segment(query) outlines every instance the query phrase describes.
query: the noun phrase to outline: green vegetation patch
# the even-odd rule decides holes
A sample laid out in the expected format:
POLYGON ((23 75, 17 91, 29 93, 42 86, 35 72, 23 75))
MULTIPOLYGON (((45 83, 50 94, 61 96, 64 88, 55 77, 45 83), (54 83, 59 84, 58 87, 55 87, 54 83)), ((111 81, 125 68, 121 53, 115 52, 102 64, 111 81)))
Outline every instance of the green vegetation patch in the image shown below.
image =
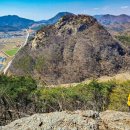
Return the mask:
POLYGON ((15 48, 10 50, 5 51, 6 54, 10 56, 14 56, 18 51, 19 48, 15 48))
POLYGON ((38 108, 42 108, 43 111, 47 112, 54 111, 58 111, 71 110, 71 111, 80 109, 84 110, 88 109, 100 111, 103 111, 107 109, 109 104, 110 100, 109 96, 112 90, 115 85, 115 82, 101 83, 96 82, 98 81, 92 81, 91 83, 87 84, 83 83, 76 86, 74 86, 66 88, 60 87, 61 86, 54 88, 41 88, 35 91, 35 97, 37 97, 38 101, 37 106, 38 104, 38 108))
POLYGON ((35 65, 35 69, 40 73, 44 70, 42 69, 47 69, 47 66, 44 56, 38 56, 40 57, 36 57, 35 61, 36 59, 35 65))
POLYGON ((34 65, 32 57, 28 55, 23 55, 20 57, 18 57, 17 61, 15 58, 14 63, 15 68, 19 68, 19 69, 24 71, 26 75, 27 74, 31 74, 30 73, 33 68, 33 64, 34 65), (18 59, 19 62, 17 62, 18 59))
POLYGON ((35 81, 30 77, 9 77, 2 75, 0 77, 0 98, 5 97, 5 98, 13 101, 14 103, 18 101, 19 103, 22 98, 24 99, 26 96, 26 98, 30 95, 33 90, 37 90, 36 89, 37 86, 35 81))
POLYGON ((113 88, 109 98, 110 98, 110 100, 108 108, 109 109, 121 111, 128 111, 127 100, 128 96, 130 93, 130 81, 125 82, 120 84, 118 84, 113 88))
MULTIPOLYGON (((104 111, 108 109, 115 110, 124 111, 128 111, 127 100, 127 98, 130 92, 130 81, 127 81, 123 83, 119 83, 115 81, 112 81, 100 83, 98 81, 94 80, 89 83, 82 83, 75 86, 68 87, 64 87, 58 86, 54 88, 38 85, 37 82, 30 77, 9 77, 2 75, 0 77, 0 101, 2 109, 1 113, 7 111, 11 110, 24 113, 30 114, 34 113, 38 113, 58 111, 62 111, 67 110, 71 111, 78 110, 89 110, 104 111)), ((0 117, 2 120, 3 113, 0 117)), ((11 115, 10 118, 12 118, 11 115)))
POLYGON ((118 35, 120 36, 116 36, 116 37, 118 40, 126 45, 130 45, 130 36, 124 35, 118 35))

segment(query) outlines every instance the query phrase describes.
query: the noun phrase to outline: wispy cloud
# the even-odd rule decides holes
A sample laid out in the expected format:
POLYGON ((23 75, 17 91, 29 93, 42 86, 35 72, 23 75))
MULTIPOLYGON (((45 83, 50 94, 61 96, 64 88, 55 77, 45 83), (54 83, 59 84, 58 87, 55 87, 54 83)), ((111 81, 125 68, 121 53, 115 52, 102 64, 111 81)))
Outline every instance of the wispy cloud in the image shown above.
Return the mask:
POLYGON ((99 10, 101 8, 93 8, 93 10, 99 10))
POLYGON ((121 6, 121 9, 126 9, 130 7, 127 6, 121 6))
POLYGON ((106 6, 101 9, 105 11, 109 9, 109 7, 107 6, 106 6))
POLYGON ((97 10, 101 10, 105 11, 109 9, 109 7, 107 6, 103 6, 105 7, 99 7, 101 8, 97 7, 93 8, 92 10, 96 11, 97 10))

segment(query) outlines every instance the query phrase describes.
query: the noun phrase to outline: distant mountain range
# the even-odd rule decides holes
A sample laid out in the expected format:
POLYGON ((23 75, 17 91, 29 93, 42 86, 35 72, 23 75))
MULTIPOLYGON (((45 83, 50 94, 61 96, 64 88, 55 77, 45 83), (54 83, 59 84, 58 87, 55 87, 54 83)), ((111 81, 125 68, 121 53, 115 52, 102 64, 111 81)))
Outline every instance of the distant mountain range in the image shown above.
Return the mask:
POLYGON ((116 16, 108 14, 104 15, 96 15, 94 16, 98 21, 100 23, 107 28, 107 29, 111 34, 116 35, 121 33, 127 35, 125 34, 130 34, 130 16, 129 16, 125 14, 120 15, 116 16))
POLYGON ((104 15, 96 15, 94 16, 98 21, 99 22, 103 25, 107 25, 118 24, 123 24, 130 23, 130 16, 129 16, 125 14, 120 15, 116 16, 108 14, 104 15))
MULTIPOLYGON (((4 16, 0 17, 0 31, 15 31, 27 28, 29 27, 37 29, 44 25, 49 25, 54 24, 62 17, 68 15, 74 15, 73 13, 67 12, 61 12, 59 13, 55 16, 50 19, 46 20, 36 21, 32 20, 19 17, 20 16, 12 15, 4 16)), ((98 22, 107 27, 111 30, 118 31, 123 31, 127 29, 130 25, 130 16, 129 16, 125 14, 120 15, 116 16, 108 14, 104 15, 97 15, 93 16, 98 20, 98 22)))
POLYGON ((42 20, 34 23, 30 28, 32 28, 34 30, 39 30, 42 26, 47 25, 52 25, 56 23, 57 21, 58 23, 58 20, 64 16, 69 15, 75 15, 73 13, 67 12, 61 12, 59 13, 50 19, 46 20, 42 20))
POLYGON ((47 25, 54 24, 62 17, 68 15, 72 15, 72 13, 66 12, 61 12, 59 13, 55 16, 52 18, 48 20, 35 21, 33 20, 22 18, 18 16, 14 15, 12 15, 4 16, 0 17, 0 31, 15 31, 27 28, 32 26, 35 27, 42 25, 47 25))
POLYGON ((69 15, 75 15, 73 13, 67 12, 61 12, 59 13, 55 16, 48 20, 43 20, 39 21, 39 23, 50 24, 55 24, 58 20, 64 16, 69 15))
POLYGON ((7 15, 9 16, 4 16, 0 17, 0 31, 13 31, 20 30, 26 28, 27 28, 33 24, 35 23, 35 21, 23 18, 20 17, 15 15, 7 15))

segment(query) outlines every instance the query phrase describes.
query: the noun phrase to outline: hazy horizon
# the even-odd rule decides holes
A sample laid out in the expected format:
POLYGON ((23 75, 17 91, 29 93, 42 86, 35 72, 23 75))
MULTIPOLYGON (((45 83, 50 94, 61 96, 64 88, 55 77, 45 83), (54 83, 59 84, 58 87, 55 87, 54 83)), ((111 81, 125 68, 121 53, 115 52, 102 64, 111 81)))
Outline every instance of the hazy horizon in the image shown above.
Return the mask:
POLYGON ((86 0, 45 0, 10 0, 0 0, 0 6, 1 10, 0 12, 0 16, 11 15, 17 15, 21 17, 31 19, 36 21, 41 20, 45 20, 50 18, 60 12, 70 12, 76 14, 85 14, 92 15, 109 14, 116 15, 125 14, 130 15, 130 1, 128 0, 92 0, 94 1, 86 0))

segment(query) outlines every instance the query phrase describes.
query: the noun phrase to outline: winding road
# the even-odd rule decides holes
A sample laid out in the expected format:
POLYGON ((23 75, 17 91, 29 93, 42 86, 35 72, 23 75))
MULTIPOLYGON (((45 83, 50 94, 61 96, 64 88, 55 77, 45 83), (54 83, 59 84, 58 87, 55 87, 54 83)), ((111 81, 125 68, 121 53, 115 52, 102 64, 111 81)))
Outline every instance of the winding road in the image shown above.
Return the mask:
MULTIPOLYGON (((22 48, 27 44, 28 40, 28 39, 30 35, 28 30, 26 30, 27 34, 26 39, 23 45, 21 45, 20 49, 19 47, 17 54, 21 49, 22 48)), ((8 70, 8 69, 12 63, 13 59, 14 61, 15 55, 12 60, 11 60, 3 71, 4 74, 6 74, 8 70)))

